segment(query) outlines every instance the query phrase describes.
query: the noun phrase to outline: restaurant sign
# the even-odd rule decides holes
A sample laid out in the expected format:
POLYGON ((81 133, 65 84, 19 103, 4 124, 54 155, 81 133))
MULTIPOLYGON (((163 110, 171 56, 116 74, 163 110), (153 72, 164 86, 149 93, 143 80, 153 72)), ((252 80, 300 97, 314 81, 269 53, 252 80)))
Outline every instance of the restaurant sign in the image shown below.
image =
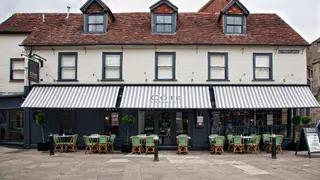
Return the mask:
POLYGON ((152 95, 150 99, 151 102, 156 103, 180 103, 182 102, 182 98, 181 96, 167 95, 152 95))
POLYGON ((295 155, 296 154, 297 156, 297 152, 300 151, 307 150, 309 155, 309 158, 311 158, 311 153, 320 153, 320 148, 319 135, 315 128, 303 128, 301 131, 300 138, 298 142, 298 143, 295 155))
POLYGON ((279 50, 278 53, 281 54, 299 54, 300 51, 298 50, 279 50))
POLYGON ((29 59, 28 64, 28 77, 29 81, 30 81, 34 82, 39 83, 39 64, 36 62, 29 59))

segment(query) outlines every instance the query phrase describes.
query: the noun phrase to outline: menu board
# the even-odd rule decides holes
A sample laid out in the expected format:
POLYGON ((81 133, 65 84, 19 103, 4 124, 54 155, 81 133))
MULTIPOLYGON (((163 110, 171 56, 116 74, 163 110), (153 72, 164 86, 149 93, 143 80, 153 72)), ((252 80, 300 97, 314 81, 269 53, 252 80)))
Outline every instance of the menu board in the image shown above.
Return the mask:
POLYGON ((319 135, 315 128, 303 128, 301 131, 301 133, 299 141, 297 146, 296 153, 295 152, 296 156, 298 151, 308 150, 309 158, 311 158, 311 153, 320 153, 320 148, 319 135))
POLYGON ((118 113, 114 112, 112 113, 111 114, 111 120, 112 126, 119 126, 118 113))

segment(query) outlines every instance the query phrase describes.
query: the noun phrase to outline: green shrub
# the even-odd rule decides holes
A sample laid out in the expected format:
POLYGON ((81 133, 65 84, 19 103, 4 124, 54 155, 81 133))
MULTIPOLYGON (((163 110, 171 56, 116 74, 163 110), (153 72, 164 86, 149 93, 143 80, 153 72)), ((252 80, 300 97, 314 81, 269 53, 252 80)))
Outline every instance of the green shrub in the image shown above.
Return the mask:
POLYGON ((295 116, 293 119, 293 124, 297 126, 297 125, 301 125, 302 117, 300 116, 295 116))
POLYGON ((306 125, 310 123, 312 121, 312 117, 310 116, 303 116, 302 119, 302 124, 306 125))
POLYGON ((134 123, 135 122, 135 118, 133 116, 129 115, 126 115, 121 118, 121 122, 124 124, 130 125, 134 123))
POLYGON ((41 112, 37 114, 36 117, 36 123, 42 125, 46 123, 45 114, 42 112, 41 112))

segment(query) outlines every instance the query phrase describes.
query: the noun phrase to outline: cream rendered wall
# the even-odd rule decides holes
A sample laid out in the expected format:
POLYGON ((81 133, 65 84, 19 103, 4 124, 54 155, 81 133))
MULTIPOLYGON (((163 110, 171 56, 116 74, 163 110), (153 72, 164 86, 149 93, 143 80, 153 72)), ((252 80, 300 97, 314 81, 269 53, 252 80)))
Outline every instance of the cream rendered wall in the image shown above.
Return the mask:
POLYGON ((197 46, 124 46, 107 46, 103 47, 53 47, 53 49, 34 49, 34 52, 48 60, 44 63, 44 67, 40 71, 40 78, 43 79, 43 83, 52 84, 54 79, 44 74, 48 74, 57 79, 58 73, 58 52, 78 52, 78 78, 79 82, 55 82, 58 83, 79 83, 83 84, 90 83, 95 84, 100 83, 117 84, 122 83, 126 84, 135 83, 191 84, 280 84, 284 84, 283 79, 292 73, 295 75, 287 77, 286 84, 307 84, 306 59, 306 53, 303 47, 278 47, 256 46, 197 46), (100 80, 102 78, 102 52, 120 52, 123 51, 123 82, 98 82, 92 74, 96 74, 100 80), (208 76, 208 52, 229 52, 229 82, 207 82, 208 76), (176 52, 176 82, 166 81, 154 81, 155 75, 155 51, 160 52, 176 52), (253 81, 253 53, 273 53, 273 75, 274 81, 253 81), (278 54, 276 49, 289 49, 300 50, 300 54, 278 54), (241 82, 239 80, 243 73, 246 73, 241 82), (194 71, 194 81, 191 83, 192 73, 194 71), (147 75, 148 82, 145 82, 145 78, 144 71, 147 75))
POLYGON ((22 42, 27 36, 28 35, 6 34, 0 34, 0 92, 24 92, 24 82, 10 82, 10 58, 22 58, 21 55, 24 51, 24 48, 19 46, 22 42))

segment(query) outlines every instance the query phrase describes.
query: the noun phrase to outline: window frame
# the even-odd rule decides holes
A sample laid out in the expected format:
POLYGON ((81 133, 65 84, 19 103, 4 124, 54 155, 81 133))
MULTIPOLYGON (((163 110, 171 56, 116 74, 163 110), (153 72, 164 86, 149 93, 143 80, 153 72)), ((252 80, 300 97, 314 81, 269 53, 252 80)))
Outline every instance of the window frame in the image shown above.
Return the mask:
POLYGON ((59 52, 58 59, 58 80, 56 81, 78 81, 77 75, 78 65, 78 52, 59 52), (65 55, 71 55, 75 57, 75 66, 73 67, 69 66, 64 68, 74 68, 75 72, 75 76, 74 79, 62 79, 62 68, 64 67, 61 67, 62 61, 61 63, 62 59, 62 57, 65 55))
POLYGON ((154 20, 153 18, 154 22, 154 33, 167 34, 171 34, 175 32, 175 30, 174 26, 175 22, 173 21, 175 21, 174 14, 153 14, 154 20), (157 23, 157 17, 159 16, 170 16, 171 18, 171 23, 157 23), (163 26, 167 25, 171 25, 171 32, 158 32, 157 30, 157 26, 159 25, 163 25, 163 26))
MULTIPOLYGON (((273 81, 273 53, 253 53, 253 81, 273 81), (269 56, 269 78, 257 78, 256 75, 256 57, 258 56, 269 56)), ((257 67, 260 68, 268 68, 266 67, 257 67)))
POLYGON ((243 34, 247 33, 245 31, 245 20, 246 20, 244 15, 237 15, 227 14, 229 15, 224 15, 224 28, 225 34, 243 34), (228 17, 240 17, 242 22, 241 25, 232 24, 228 24, 228 17), (238 27, 241 26, 241 33, 232 32, 228 32, 227 29, 228 26, 238 27))
MULTIPOLYGON (((156 52, 155 55, 155 80, 153 81, 176 81, 176 52, 156 52), (158 67, 158 58, 160 54, 160 56, 163 55, 172 55, 172 78, 164 79, 159 79, 158 75, 159 75, 158 71, 159 65, 158 67)), ((166 66, 159 66, 161 67, 168 67, 166 66)))
POLYGON ((208 52, 208 81, 229 81, 228 72, 228 53, 226 52, 208 52), (223 79, 212 79, 211 76, 211 68, 214 67, 220 67, 218 66, 211 66, 211 56, 213 55, 224 55, 225 59, 225 68, 224 66, 225 72, 225 78, 223 79))
POLYGON ((85 29, 86 33, 95 34, 99 34, 108 32, 107 31, 107 27, 106 14, 86 14, 85 17, 85 29), (103 23, 96 23, 90 24, 89 21, 89 17, 91 16, 102 16, 103 18, 103 23), (89 25, 102 25, 104 26, 103 31, 94 32, 90 32, 89 29, 89 25))
POLYGON ((25 75, 25 59, 23 58, 10 58, 10 76, 9 78, 10 82, 24 82, 24 79, 26 78, 20 79, 14 79, 14 71, 23 71, 24 73, 24 77, 25 75), (22 69, 13 69, 14 60, 15 61, 23 61, 24 65, 24 68, 22 69))
MULTIPOLYGON (((101 81, 123 81, 123 70, 122 72, 123 64, 123 52, 103 52, 102 55, 102 77, 101 81), (107 67, 105 63, 106 57, 106 55, 119 55, 120 57, 120 64, 119 69, 120 71, 119 78, 106 78, 105 73, 106 67, 107 67)), ((109 66, 112 67, 116 67, 114 66, 109 66)))

